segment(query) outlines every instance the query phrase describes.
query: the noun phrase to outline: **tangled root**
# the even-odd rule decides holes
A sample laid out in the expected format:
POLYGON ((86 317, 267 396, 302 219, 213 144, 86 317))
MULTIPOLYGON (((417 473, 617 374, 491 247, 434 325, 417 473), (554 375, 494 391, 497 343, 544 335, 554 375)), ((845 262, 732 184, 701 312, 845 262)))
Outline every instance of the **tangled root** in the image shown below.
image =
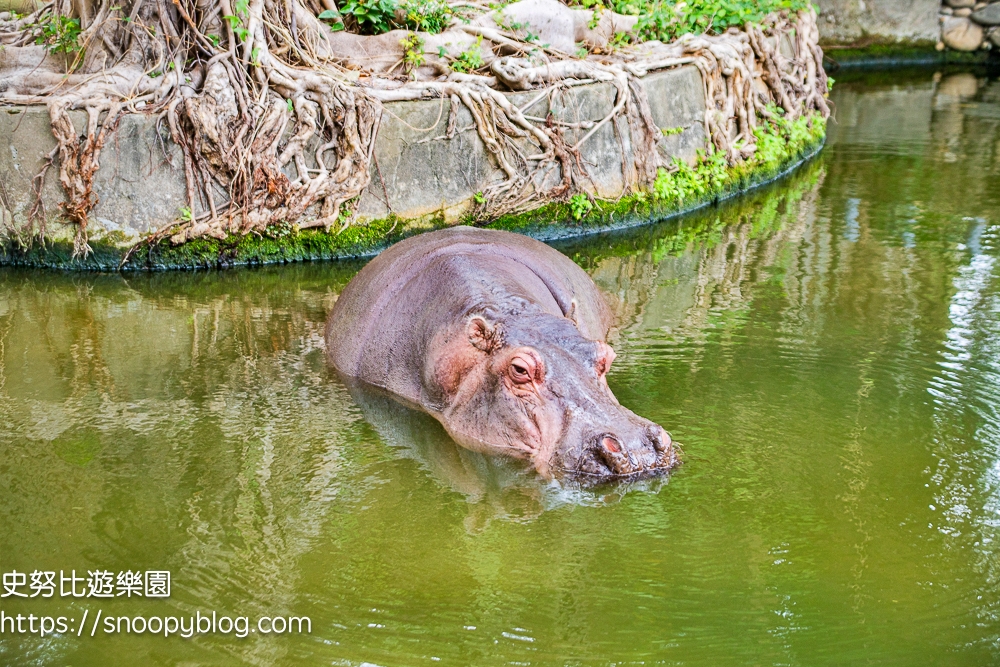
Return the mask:
MULTIPOLYGON (((92 189, 102 147, 124 113, 155 114, 168 124, 172 139, 183 151, 188 204, 178 220, 153 234, 142 243, 257 233, 278 222, 307 227, 346 227, 354 217, 352 207, 369 183, 373 151, 384 102, 447 97, 451 102, 446 141, 455 135, 459 107, 471 112, 477 134, 503 176, 479 197, 472 214, 480 220, 531 207, 535 201, 558 200, 593 189, 580 149, 597 131, 611 123, 620 141, 627 128, 633 157, 621 165, 627 191, 649 186, 665 163, 658 147, 663 136, 653 121, 642 77, 652 71, 689 64, 699 67, 705 88, 705 127, 713 146, 735 164, 755 153, 755 124, 777 104, 792 118, 811 111, 829 115, 814 12, 772 15, 764 24, 715 36, 686 35, 672 44, 650 42, 618 52, 581 58, 537 45, 491 21, 480 20, 450 29, 482 50, 482 67, 475 72, 453 72, 443 47, 408 77, 395 73, 406 53, 393 51, 392 38, 331 34, 316 17, 331 0, 134 0, 117 5, 101 0, 94 7, 78 0, 57 0, 30 16, 0 23, 0 41, 6 45, 0 77, 0 102, 48 105, 57 148, 60 180, 66 193, 64 216, 77 226, 73 254, 88 254, 87 219, 98 200, 92 189), (597 82, 611 84, 615 98, 610 112, 600 120, 573 124, 530 114, 531 107, 574 86, 597 82), (46 20, 71 14, 80 18, 82 51, 62 59, 33 44, 46 20), (380 39, 382 76, 356 77, 363 65, 352 61, 342 45, 380 39), (87 110, 87 132, 80 138, 69 117, 72 109, 87 110), (517 108, 503 91, 540 91, 532 101, 517 108)), ((583 12, 560 6, 588 44, 599 39, 583 12)))

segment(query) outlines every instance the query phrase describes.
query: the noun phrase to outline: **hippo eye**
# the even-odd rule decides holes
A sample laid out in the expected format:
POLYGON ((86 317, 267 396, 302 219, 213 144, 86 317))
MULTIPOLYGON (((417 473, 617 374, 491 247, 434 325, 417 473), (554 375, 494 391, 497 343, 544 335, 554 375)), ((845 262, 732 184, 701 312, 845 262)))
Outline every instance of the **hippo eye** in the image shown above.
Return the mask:
POLYGON ((524 384, 532 382, 535 369, 535 364, 522 356, 517 356, 510 362, 509 369, 509 375, 514 382, 520 384, 524 384))

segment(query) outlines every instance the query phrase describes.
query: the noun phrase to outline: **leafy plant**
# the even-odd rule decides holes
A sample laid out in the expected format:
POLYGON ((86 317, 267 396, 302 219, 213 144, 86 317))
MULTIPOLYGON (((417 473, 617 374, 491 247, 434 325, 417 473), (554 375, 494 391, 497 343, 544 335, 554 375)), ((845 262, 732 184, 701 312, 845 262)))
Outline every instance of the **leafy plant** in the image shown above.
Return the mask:
POLYGON ((401 6, 405 12, 405 25, 412 30, 436 34, 444 31, 451 22, 454 13, 451 7, 441 0, 404 0, 401 6))
POLYGON ((483 192, 479 191, 473 195, 474 202, 479 205, 485 204, 487 200, 483 192))
POLYGON ((51 54, 59 53, 70 54, 79 52, 82 47, 79 41, 81 31, 80 20, 59 15, 48 13, 37 24, 39 31, 36 35, 35 41, 36 45, 43 45, 51 54))
POLYGON ((330 9, 326 9, 316 17, 322 21, 327 22, 332 32, 337 32, 345 29, 342 16, 338 11, 330 9))
POLYGON ((640 16, 636 29, 642 40, 658 39, 667 42, 687 33, 721 33, 732 27, 741 27, 749 23, 760 23, 768 14, 781 10, 800 11, 809 8, 809 0, 692 0, 676 4, 659 0, 645 5, 638 11, 625 11, 634 0, 626 0, 627 7, 612 6, 618 12, 635 14, 640 16))
POLYGON ((577 193, 569 199, 570 212, 575 221, 579 221, 591 211, 594 205, 586 194, 582 193, 577 193))
POLYGON ((631 34, 627 32, 615 32, 610 40, 609 39, 608 48, 613 52, 619 50, 630 43, 632 38, 631 34))
POLYGON ((399 6, 395 0, 348 0, 341 8, 342 14, 352 16, 357 23, 360 30, 365 34, 379 34, 390 31, 394 26, 396 10, 399 6))
POLYGON ((682 125, 677 127, 665 128, 661 129, 662 136, 671 136, 681 134, 685 129, 682 125))
POLYGON ((593 0, 584 0, 580 3, 585 7, 594 7, 590 20, 588 22, 589 29, 593 30, 597 28, 600 23, 603 6, 600 2, 596 2, 593 0))
POLYGON ((180 209, 179 216, 180 220, 184 222, 189 222, 193 220, 193 215, 192 211, 189 207, 185 206, 180 209))
POLYGON ((242 19, 240 16, 232 15, 227 15, 223 17, 229 24, 231 29, 236 37, 241 41, 246 41, 249 35, 249 30, 242 26, 242 19))
POLYGON ((482 36, 477 36, 476 43, 458 55, 450 64, 451 69, 456 72, 465 73, 471 72, 483 66, 484 63, 481 52, 482 36))
POLYGON ((708 152, 698 150, 696 164, 692 166, 675 157, 671 169, 659 169, 652 190, 653 197, 661 202, 679 204, 722 191, 725 185, 735 178, 740 178, 749 171, 776 169, 793 156, 800 154, 807 146, 821 140, 824 130, 824 123, 820 117, 805 114, 793 121, 788 120, 781 109, 771 104, 766 110, 770 117, 765 119, 755 128, 756 150, 746 161, 735 166, 730 166, 723 152, 715 150, 708 152))
POLYGON ((673 160, 674 171, 669 171, 660 167, 653 185, 653 198, 664 201, 682 203, 687 199, 694 198, 705 194, 708 189, 708 183, 699 169, 695 169, 676 156, 673 160))
POLYGON ((408 74, 425 63, 425 59, 423 51, 424 41, 420 36, 415 33, 411 33, 399 41, 403 49, 403 59, 404 69, 408 74))

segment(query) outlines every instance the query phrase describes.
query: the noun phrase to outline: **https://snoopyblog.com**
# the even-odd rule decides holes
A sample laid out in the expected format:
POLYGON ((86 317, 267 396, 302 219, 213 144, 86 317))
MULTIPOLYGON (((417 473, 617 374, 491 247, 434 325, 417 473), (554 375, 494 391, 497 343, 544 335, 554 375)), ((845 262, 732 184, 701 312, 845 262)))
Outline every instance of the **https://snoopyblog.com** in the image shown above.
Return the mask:
POLYGON ((33 635, 41 637, 56 635, 74 635, 78 637, 95 637, 101 635, 160 635, 167 637, 191 638, 197 635, 226 635, 243 638, 255 635, 309 634, 312 630, 310 617, 282 615, 251 617, 247 615, 231 615, 197 610, 192 613, 164 615, 132 615, 106 612, 104 608, 83 607, 70 615, 46 615, 8 611, 2 607, 4 603, 43 598, 75 598, 95 601, 117 599, 161 599, 171 597, 171 572, 163 570, 125 570, 117 572, 102 570, 85 571, 78 575, 76 570, 18 572, 2 572, 0 595, 0 638, 5 635, 33 635))

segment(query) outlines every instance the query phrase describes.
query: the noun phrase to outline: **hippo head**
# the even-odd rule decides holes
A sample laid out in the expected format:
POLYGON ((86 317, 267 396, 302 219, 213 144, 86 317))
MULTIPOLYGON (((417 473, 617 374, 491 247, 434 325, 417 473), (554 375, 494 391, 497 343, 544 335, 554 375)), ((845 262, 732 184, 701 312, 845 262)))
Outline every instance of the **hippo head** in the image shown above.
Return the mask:
POLYGON ((445 407, 437 416, 451 435, 461 444, 472 449, 527 458, 544 477, 569 478, 586 485, 622 478, 632 478, 665 472, 680 462, 670 435, 661 427, 621 406, 607 385, 606 375, 616 354, 608 344, 583 337, 572 319, 530 309, 513 316, 494 317, 478 312, 465 317, 464 330, 443 344, 431 367, 445 407))

